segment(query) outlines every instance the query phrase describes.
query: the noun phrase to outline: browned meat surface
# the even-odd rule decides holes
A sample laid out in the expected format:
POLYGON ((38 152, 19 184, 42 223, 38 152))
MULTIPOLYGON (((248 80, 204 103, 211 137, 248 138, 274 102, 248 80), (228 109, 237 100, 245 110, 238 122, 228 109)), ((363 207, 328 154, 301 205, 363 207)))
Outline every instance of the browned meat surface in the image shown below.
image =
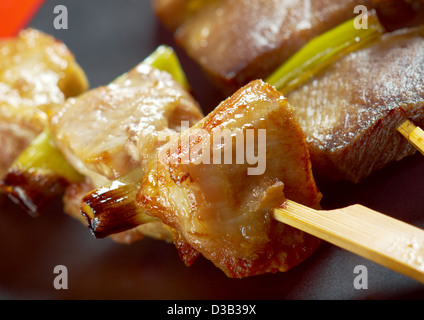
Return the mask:
POLYGON ((418 125, 424 125, 424 27, 416 29, 401 30, 385 35, 373 45, 346 56, 296 90, 287 95, 289 101, 295 108, 302 127, 306 135, 313 163, 314 172, 327 178, 344 178, 357 182, 393 160, 398 160, 415 152, 414 147, 395 130, 404 119, 410 119, 418 125))
POLYGON ((178 29, 175 34, 177 42, 183 47, 191 58, 199 64, 219 87, 226 93, 232 93, 241 86, 252 80, 265 78, 288 58, 301 48, 308 41, 354 16, 354 6, 368 2, 363 0, 319 0, 314 1, 282 0, 222 0, 203 7, 185 21, 178 29))
POLYGON ((64 106, 53 115, 50 122, 52 135, 58 148, 63 152, 69 162, 84 175, 88 176, 96 186, 102 185, 109 181, 125 175, 134 169, 147 163, 157 147, 164 143, 157 139, 160 134, 179 132, 182 120, 193 124, 203 117, 200 108, 191 96, 167 73, 154 68, 146 64, 141 63, 126 74, 122 76, 109 85, 93 89, 76 98, 68 99, 64 106))
POLYGON ((2 156, 0 158, 0 177, 3 177, 11 164, 29 143, 44 129, 47 119, 45 111, 63 103, 68 97, 80 94, 88 88, 88 84, 85 74, 75 60, 73 55, 63 43, 37 30, 29 29, 23 31, 15 38, 0 41, 0 144, 2 156))
MULTIPOLYGON (((81 214, 81 201, 87 194, 91 194, 95 201, 106 185, 115 183, 118 178, 125 177, 131 173, 140 170, 141 174, 152 156, 160 145, 166 143, 166 139, 161 140, 161 135, 166 136, 180 131, 182 124, 192 125, 203 117, 200 108, 191 95, 174 80, 171 75, 142 63, 137 66, 108 85, 93 89, 78 97, 67 100, 63 107, 57 110, 51 117, 51 133, 56 145, 63 153, 70 164, 87 178, 84 182, 72 184, 67 188, 64 198, 65 212, 86 224, 86 219, 81 214)), ((146 235, 165 240, 169 240, 169 233, 160 221, 154 221, 111 237, 120 242, 130 243, 146 235)), ((119 204, 114 211, 118 216, 123 213, 119 204)))
POLYGON ((158 218, 174 230, 174 241, 182 259, 189 265, 201 253, 229 276, 238 278, 270 272, 286 271, 301 262, 317 248, 319 241, 315 238, 289 226, 274 221, 271 217, 271 210, 284 204, 286 197, 312 207, 319 207, 321 195, 314 182, 305 138, 293 110, 282 95, 270 86, 258 80, 246 86, 222 103, 209 115, 189 129, 172 137, 170 141, 159 150, 157 157, 152 160, 142 182, 137 198, 139 206, 148 214, 158 218), (247 159, 252 147, 257 148, 257 165, 247 159), (219 133, 226 132, 232 140, 221 140, 219 133), (261 160, 265 165, 262 170, 248 171, 253 167, 259 170, 261 160), (266 140, 260 140, 261 133, 266 132, 266 140), (254 141, 248 138, 252 131, 255 135, 254 141), (244 152, 239 153, 241 140, 244 152), (218 156, 222 156, 222 164, 218 163, 218 156), (232 154, 232 161, 225 157, 232 154), (240 154, 246 158, 237 158, 240 154))
POLYGON ((169 31, 173 32, 186 20, 194 14, 200 9, 204 6, 210 3, 219 1, 221 0, 151 0, 154 12, 163 24, 169 31))
POLYGON ((419 25, 424 23, 424 0, 370 0, 370 6, 376 9, 380 20, 387 30, 392 31, 396 29, 407 27, 411 27, 419 25))

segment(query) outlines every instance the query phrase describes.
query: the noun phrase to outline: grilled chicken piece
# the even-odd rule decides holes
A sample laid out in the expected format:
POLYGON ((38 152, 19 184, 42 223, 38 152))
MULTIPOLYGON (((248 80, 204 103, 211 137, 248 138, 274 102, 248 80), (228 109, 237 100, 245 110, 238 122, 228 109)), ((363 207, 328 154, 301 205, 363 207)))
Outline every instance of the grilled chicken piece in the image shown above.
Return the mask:
MULTIPOLYGON (((99 199, 101 190, 107 185, 136 171, 141 175, 157 148, 167 141, 161 137, 180 131, 184 121, 189 127, 204 117, 197 103, 187 91, 175 81, 171 75, 144 63, 140 64, 108 85, 91 90, 76 98, 68 99, 64 106, 52 115, 50 122, 52 137, 58 147, 71 165, 86 177, 85 181, 72 184, 68 187, 64 196, 65 212, 87 224, 87 222, 81 215, 81 201, 90 191, 94 200, 99 199)), ((169 231, 163 229, 163 223, 153 221, 136 229, 127 231, 112 236, 116 241, 129 243, 146 235, 167 240, 169 231)), ((116 210, 118 215, 123 214, 119 205, 116 210)))
POLYGON ((88 81, 83 71, 75 60, 73 55, 65 45, 52 37, 34 29, 26 29, 15 38, 6 39, 0 42, 0 143, 2 155, 0 159, 0 178, 3 178, 11 164, 31 141, 44 129, 47 124, 46 112, 58 105, 62 104, 66 98, 80 94, 88 89, 88 81))
POLYGON ((201 66, 222 91, 226 94, 230 94, 251 80, 264 79, 281 64, 311 39, 324 32, 353 17, 355 6, 368 3, 363 0, 321 0, 317 1, 279 0, 221 0, 205 6, 188 18, 178 29, 175 34, 176 41, 183 47, 189 56, 201 66))
POLYGON ((200 252, 229 276, 238 278, 270 272, 285 271, 301 262, 317 248, 319 241, 315 238, 289 226, 273 221, 271 210, 284 204, 286 197, 312 207, 319 207, 321 195, 314 182, 306 142, 293 110, 282 95, 269 85, 258 80, 249 84, 222 103, 210 114, 191 128, 171 137, 170 141, 159 150, 157 158, 152 160, 142 182, 137 197, 138 204, 147 214, 157 217, 173 230, 175 244, 183 261, 190 266, 200 252), (257 157, 265 162, 264 170, 250 171, 253 167, 259 169, 261 161, 253 162, 248 156, 253 147, 257 149, 257 157), (261 139, 261 129, 266 131, 266 140, 261 139), (249 138, 249 134, 255 134, 254 140, 249 138), (218 164, 220 155, 222 163, 218 164))
POLYGON ((385 35, 374 44, 363 49, 349 54, 297 89, 287 94, 288 101, 294 106, 307 139, 315 174, 328 179, 347 179, 357 182, 368 176, 372 172, 383 167, 390 162, 412 154, 417 150, 395 130, 407 118, 417 125, 424 125, 424 27, 419 28, 400 30, 385 35))
POLYGON ((389 31, 401 28, 422 24, 424 20, 424 0, 344 0, 340 1, 330 0, 214 0, 203 1, 195 0, 152 0, 154 10, 158 18, 167 29, 174 33, 176 41, 183 47, 191 58, 198 63, 225 94, 230 94, 249 81, 260 78, 264 79, 280 65, 303 46, 306 42, 358 14, 354 7, 360 5, 365 6, 367 10, 376 10, 383 25, 389 31))
POLYGON ((118 78, 109 85, 93 89, 76 98, 68 99, 64 106, 53 115, 50 121, 52 136, 57 146, 63 153, 69 162, 82 174, 90 178, 94 185, 99 186, 127 174, 134 169, 147 163, 157 147, 164 143, 157 139, 160 135, 180 131, 181 121, 187 121, 192 125, 203 117, 200 108, 188 92, 175 81, 170 74, 145 64, 141 63, 128 73, 118 78))

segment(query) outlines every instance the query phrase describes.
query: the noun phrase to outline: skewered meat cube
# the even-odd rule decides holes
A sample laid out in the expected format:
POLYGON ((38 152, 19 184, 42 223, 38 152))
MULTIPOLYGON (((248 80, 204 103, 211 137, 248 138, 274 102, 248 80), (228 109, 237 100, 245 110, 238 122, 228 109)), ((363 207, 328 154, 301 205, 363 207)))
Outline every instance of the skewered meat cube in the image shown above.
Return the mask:
POLYGON ((188 92, 184 89, 167 73, 145 64, 141 63, 136 67, 106 86, 93 89, 76 98, 68 99, 64 106, 51 117, 50 125, 53 138, 57 146, 63 153, 71 164, 82 174, 90 178, 95 185, 101 185, 124 175, 148 162, 155 149, 163 143, 158 140, 158 135, 162 132, 172 133, 180 130, 181 121, 188 121, 191 125, 203 117, 200 108, 188 92))
MULTIPOLYGON (((215 1, 203 7, 184 21, 175 33, 176 40, 192 59, 198 63, 224 93, 230 94, 251 80, 264 79, 281 64, 304 45, 309 40, 322 33, 355 16, 354 9, 356 5, 364 4, 368 1, 354 0, 335 1, 331 0, 309 1, 277 0, 227 0, 215 1)), ((169 15, 164 17, 162 12, 162 21, 172 20, 175 15, 169 15)))
POLYGON ((45 127, 47 123, 47 117, 46 112, 58 105, 62 104, 66 98, 80 94, 88 88, 88 82, 84 73, 75 60, 73 55, 65 45, 52 37, 34 29, 23 30, 16 38, 5 39, 0 42, 0 143, 2 154, 0 158, 0 177, 4 176, 8 168, 23 150, 45 127))
POLYGON ((220 268, 230 277, 243 277, 270 272, 285 271, 301 262, 315 250, 319 243, 317 239, 294 228, 274 221, 270 216, 272 209, 284 204, 286 197, 312 207, 318 207, 321 196, 313 179, 306 142, 293 110, 282 95, 269 85, 258 80, 249 84, 222 103, 211 113, 189 129, 171 137, 170 141, 159 150, 157 158, 152 159, 137 196, 137 202, 146 213, 158 218, 173 229, 175 244, 183 260, 190 265, 200 253, 220 268), (257 154, 265 158, 267 169, 249 175, 250 161, 240 161, 238 137, 243 136, 242 145, 247 160, 249 130, 253 130, 258 139, 257 154), (208 160, 209 155, 215 159, 215 152, 222 157, 222 165, 208 160), (221 141, 220 133, 227 131, 231 140, 221 141), (260 130, 266 130, 266 141, 259 141, 260 130), (225 164, 226 151, 230 153, 234 162, 225 164))
POLYGON ((406 118, 420 126, 424 124, 424 28, 420 27, 413 29, 405 29, 383 35, 377 42, 358 51, 350 53, 298 88, 286 94, 289 101, 294 107, 306 136, 313 163, 314 173, 326 179, 348 179, 357 183, 372 172, 383 167, 392 161, 401 159, 416 152, 415 148, 395 130, 406 118))
MULTIPOLYGON (((204 117, 197 103, 185 89, 176 82, 170 74, 144 63, 140 64, 108 85, 91 90, 75 98, 68 99, 64 106, 52 115, 50 123, 52 135, 56 145, 64 154, 69 163, 85 177, 84 181, 71 184, 67 189, 64 197, 65 211, 70 215, 86 223, 80 213, 81 200, 85 194, 111 183, 134 172, 141 175, 155 150, 166 142, 158 139, 161 134, 171 134, 180 131, 182 122, 192 125, 204 117)), ((137 232, 129 230, 122 234, 111 236, 121 242, 131 242, 145 234, 161 238, 167 238, 167 231, 162 229, 162 224, 154 222, 138 227, 137 232)), ((135 197, 131 201, 135 203, 135 197)))
POLYGON ((225 94, 229 94, 250 81, 259 78, 264 79, 281 64, 302 47, 308 41, 341 23, 361 13, 375 9, 384 27, 390 31, 400 28, 422 24, 424 20, 424 0, 345 0, 341 1, 327 0, 312 1, 272 0, 211 0, 207 1, 189 0, 153 0, 153 7, 158 18, 174 35, 176 40, 193 60, 198 63, 225 94))

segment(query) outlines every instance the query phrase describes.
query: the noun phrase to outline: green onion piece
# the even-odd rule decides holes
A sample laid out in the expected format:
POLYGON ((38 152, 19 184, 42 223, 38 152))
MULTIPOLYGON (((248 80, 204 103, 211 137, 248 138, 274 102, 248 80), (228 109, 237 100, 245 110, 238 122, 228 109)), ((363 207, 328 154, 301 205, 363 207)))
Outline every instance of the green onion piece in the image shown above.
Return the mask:
POLYGON ((7 174, 1 182, 0 186, 6 193, 10 199, 19 204, 32 216, 38 216, 51 201, 57 196, 63 193, 64 189, 69 183, 81 181, 84 178, 71 166, 70 166, 60 151, 53 145, 49 131, 46 129, 28 146, 14 162, 9 169, 7 174))
POLYGON ((191 90, 186 76, 182 68, 179 60, 174 50, 170 47, 165 45, 161 45, 150 55, 142 63, 150 65, 160 70, 165 71, 172 75, 175 80, 182 86, 187 90, 191 90))
POLYGON ((140 169, 136 169, 124 177, 116 180, 109 184, 96 189, 90 192, 84 196, 81 202, 81 213, 86 219, 90 230, 93 236, 97 238, 103 238, 107 236, 131 229, 140 225, 158 220, 156 218, 149 216, 137 205, 135 199, 140 186, 143 173, 140 169))
MULTIPOLYGON (((142 209, 135 203, 135 198, 140 186, 139 185, 143 175, 142 169, 136 169, 131 173, 112 182, 108 185, 102 186, 90 192, 83 197, 81 204, 81 212, 88 222, 88 226, 92 234, 97 238, 103 238, 135 227, 139 225, 155 221, 158 219, 146 215, 142 209)), ((177 82, 187 90, 190 89, 187 79, 176 54, 170 46, 161 45, 141 63, 150 65, 160 70, 170 73, 177 82)), ((113 82, 119 81, 124 78, 124 74, 113 82)))
POLYGON ((347 21, 310 41, 266 79, 266 82, 274 86, 281 92, 286 93, 303 83, 341 57, 353 51, 357 50, 378 39, 385 30, 379 21, 375 12, 368 13, 368 27, 360 29, 355 27, 355 18, 347 21))
POLYGON ((45 129, 21 154, 15 162, 14 166, 20 170, 24 171, 27 170, 31 171, 35 168, 41 172, 52 173, 63 178, 72 183, 81 181, 83 178, 66 160, 63 155, 55 146, 52 140, 49 130, 45 129))

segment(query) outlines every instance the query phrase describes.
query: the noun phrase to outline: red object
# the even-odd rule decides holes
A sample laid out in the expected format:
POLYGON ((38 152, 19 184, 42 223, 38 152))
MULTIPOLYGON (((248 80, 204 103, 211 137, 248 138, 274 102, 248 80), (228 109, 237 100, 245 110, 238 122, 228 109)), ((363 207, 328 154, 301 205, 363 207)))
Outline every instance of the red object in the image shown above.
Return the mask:
POLYGON ((25 28, 35 14, 44 2, 44 0, 0 0, 0 38, 12 37, 18 34, 21 29, 25 28))

